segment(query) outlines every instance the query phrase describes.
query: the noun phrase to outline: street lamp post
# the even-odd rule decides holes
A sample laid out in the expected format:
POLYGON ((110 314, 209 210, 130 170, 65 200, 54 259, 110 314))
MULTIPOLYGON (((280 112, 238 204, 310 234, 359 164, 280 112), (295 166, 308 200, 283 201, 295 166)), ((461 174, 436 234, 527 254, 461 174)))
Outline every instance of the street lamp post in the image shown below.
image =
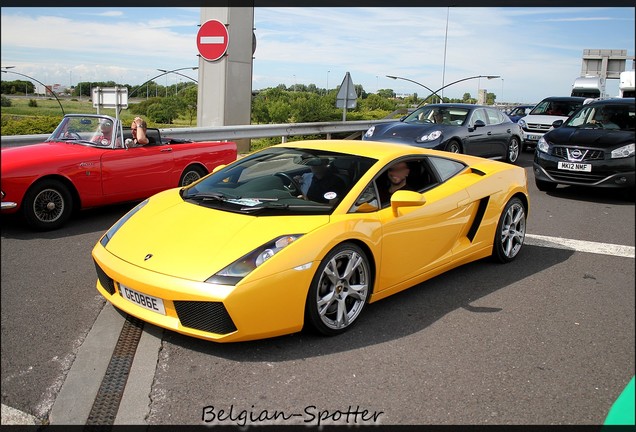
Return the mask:
POLYGON ((419 104, 418 107, 422 105, 426 100, 438 92, 448 87, 457 83, 472 79, 484 78, 491 79, 500 78, 500 76, 490 75, 479 75, 477 76, 473 76, 457 80, 446 85, 435 91, 433 91, 431 95, 430 95, 419 104))
MULTIPOLYGON (((3 73, 13 73, 27 78, 35 81, 44 87, 46 93, 47 86, 40 81, 30 76, 20 73, 7 70, 16 67, 14 66, 9 66, 5 67, 1 67, 3 73)), ((65 115, 64 109, 63 108, 61 102, 55 93, 55 92, 51 91, 51 92, 56 99, 61 109, 63 115, 65 115)))
MULTIPOLYGON (((156 69, 162 72, 162 73, 152 78, 141 84, 134 89, 130 92, 129 97, 131 97, 141 88, 148 83, 162 76, 166 75, 170 73, 175 73, 182 76, 188 78, 198 84, 198 81, 186 75, 177 72, 188 69, 197 70, 199 67, 184 67, 179 69, 170 70, 156 69)), ((157 87, 155 84, 156 95, 157 97, 157 87)))
MULTIPOLYGON (((448 29, 449 19, 449 15, 450 7, 447 7, 447 11, 446 26, 445 35, 443 61, 442 82, 442 89, 445 84, 445 75, 447 51, 448 29)), ((442 92, 442 97, 441 99, 443 103, 443 90, 442 92)))
POLYGON ((439 99, 440 97, 440 101, 442 101, 441 97, 436 93, 440 90, 434 91, 432 90, 428 87, 416 81, 407 78, 396 76, 386 75, 388 78, 397 80, 398 79, 408 81, 423 87, 432 93, 432 95, 430 95, 425 99, 427 99, 434 94, 438 96, 439 99))
POLYGON ((168 94, 168 83, 167 74, 172 73, 182 76, 191 80, 195 82, 196 83, 198 83, 198 81, 186 75, 179 73, 179 71, 189 69, 196 70, 199 68, 197 67, 183 67, 185 68, 181 68, 172 70, 157 69, 158 71, 163 72, 163 73, 151 79, 154 79, 166 74, 166 97, 168 94))

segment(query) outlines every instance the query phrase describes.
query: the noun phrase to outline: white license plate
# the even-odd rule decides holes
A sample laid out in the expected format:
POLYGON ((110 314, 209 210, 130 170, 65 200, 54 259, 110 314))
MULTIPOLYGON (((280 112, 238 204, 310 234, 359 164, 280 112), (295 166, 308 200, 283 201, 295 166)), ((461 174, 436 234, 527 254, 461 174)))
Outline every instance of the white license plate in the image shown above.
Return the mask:
POLYGON ((541 135, 527 135, 526 138, 527 140, 534 141, 538 141, 541 137, 541 135))
POLYGON ((578 171, 591 172, 592 168, 591 164, 578 163, 566 162, 558 162, 558 169, 565 170, 574 171, 578 171))
POLYGON ((127 287, 119 283, 120 294, 127 300, 137 305, 152 311, 165 315, 165 310, 162 299, 142 293, 127 287))

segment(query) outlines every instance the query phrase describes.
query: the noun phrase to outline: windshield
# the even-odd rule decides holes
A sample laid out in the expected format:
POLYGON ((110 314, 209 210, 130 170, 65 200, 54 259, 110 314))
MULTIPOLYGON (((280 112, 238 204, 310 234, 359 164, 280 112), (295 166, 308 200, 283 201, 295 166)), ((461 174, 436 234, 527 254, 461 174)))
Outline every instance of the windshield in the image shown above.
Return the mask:
POLYGON ((196 184, 182 190, 181 195, 184 200, 194 203, 228 211, 262 215, 299 214, 330 214, 337 205, 347 194, 364 173, 374 164, 377 160, 349 154, 302 149, 275 147, 252 154, 215 173, 196 184))
POLYGON ((445 107, 432 105, 419 108, 404 118, 403 122, 411 124, 432 124, 436 123, 440 124, 463 125, 467 119, 469 110, 465 108, 445 107))
POLYGON ((635 106, 632 104, 605 104, 597 105, 591 104, 589 105, 584 105, 582 109, 576 113, 563 124, 565 126, 584 128, 631 131, 635 131, 635 106))
POLYGON ((120 144, 121 140, 119 137, 120 132, 116 126, 116 121, 112 118, 108 116, 90 115, 75 115, 71 114, 65 116, 47 141, 59 141, 84 144, 100 147, 112 147, 114 143, 120 144))
POLYGON ((568 117, 575 111, 583 105, 583 101, 569 101, 543 101, 538 104, 534 107, 530 113, 530 115, 552 115, 557 116, 568 117))

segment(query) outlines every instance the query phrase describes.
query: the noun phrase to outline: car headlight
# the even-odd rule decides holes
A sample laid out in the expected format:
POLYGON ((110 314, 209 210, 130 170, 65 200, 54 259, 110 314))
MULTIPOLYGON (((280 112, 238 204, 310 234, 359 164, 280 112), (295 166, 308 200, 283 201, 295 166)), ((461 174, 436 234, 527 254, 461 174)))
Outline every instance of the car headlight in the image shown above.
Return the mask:
POLYGON ((438 139, 442 136, 442 132, 439 130, 435 130, 435 131, 428 133, 417 138, 416 141, 419 142, 433 141, 438 139))
POLYGON ((519 119, 521 120, 517 120, 519 121, 517 122, 519 126, 523 129, 525 129, 527 126, 526 121, 522 119, 519 119))
POLYGON ((635 154, 635 144, 633 143, 616 149, 611 152, 611 158, 620 158, 633 157, 635 154))
POLYGON ((252 271, 279 252, 287 246, 300 238, 303 234, 296 234, 292 235, 287 235, 279 237, 245 255, 206 280, 207 283, 212 283, 226 285, 235 285, 252 271))
POLYGON ((127 220, 129 220, 131 217, 148 203, 149 199, 146 199, 140 203, 127 213, 114 224, 104 235, 100 240, 100 244, 105 247, 115 234, 127 220))
POLYGON ((540 152, 547 153, 549 153, 549 145, 546 139, 542 136, 539 140, 536 146, 536 150, 540 152))
POLYGON ((375 126, 371 126, 365 133, 363 137, 364 138, 368 138, 372 137, 375 129, 375 126))

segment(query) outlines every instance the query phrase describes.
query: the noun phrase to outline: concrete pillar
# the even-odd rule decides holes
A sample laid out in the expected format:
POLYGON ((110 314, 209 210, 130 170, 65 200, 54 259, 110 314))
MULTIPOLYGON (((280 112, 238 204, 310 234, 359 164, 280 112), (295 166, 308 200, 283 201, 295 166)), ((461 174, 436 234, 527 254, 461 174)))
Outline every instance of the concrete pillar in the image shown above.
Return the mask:
MULTIPOLYGON (((251 120, 252 75, 253 65, 253 39, 254 11, 252 7, 202 7, 200 24, 215 19, 225 24, 228 30, 228 47, 225 55, 221 59, 211 62, 199 56, 197 126, 202 127, 208 126, 249 125, 251 120)), ((249 152, 250 140, 236 140, 238 147, 239 153, 249 152)))

